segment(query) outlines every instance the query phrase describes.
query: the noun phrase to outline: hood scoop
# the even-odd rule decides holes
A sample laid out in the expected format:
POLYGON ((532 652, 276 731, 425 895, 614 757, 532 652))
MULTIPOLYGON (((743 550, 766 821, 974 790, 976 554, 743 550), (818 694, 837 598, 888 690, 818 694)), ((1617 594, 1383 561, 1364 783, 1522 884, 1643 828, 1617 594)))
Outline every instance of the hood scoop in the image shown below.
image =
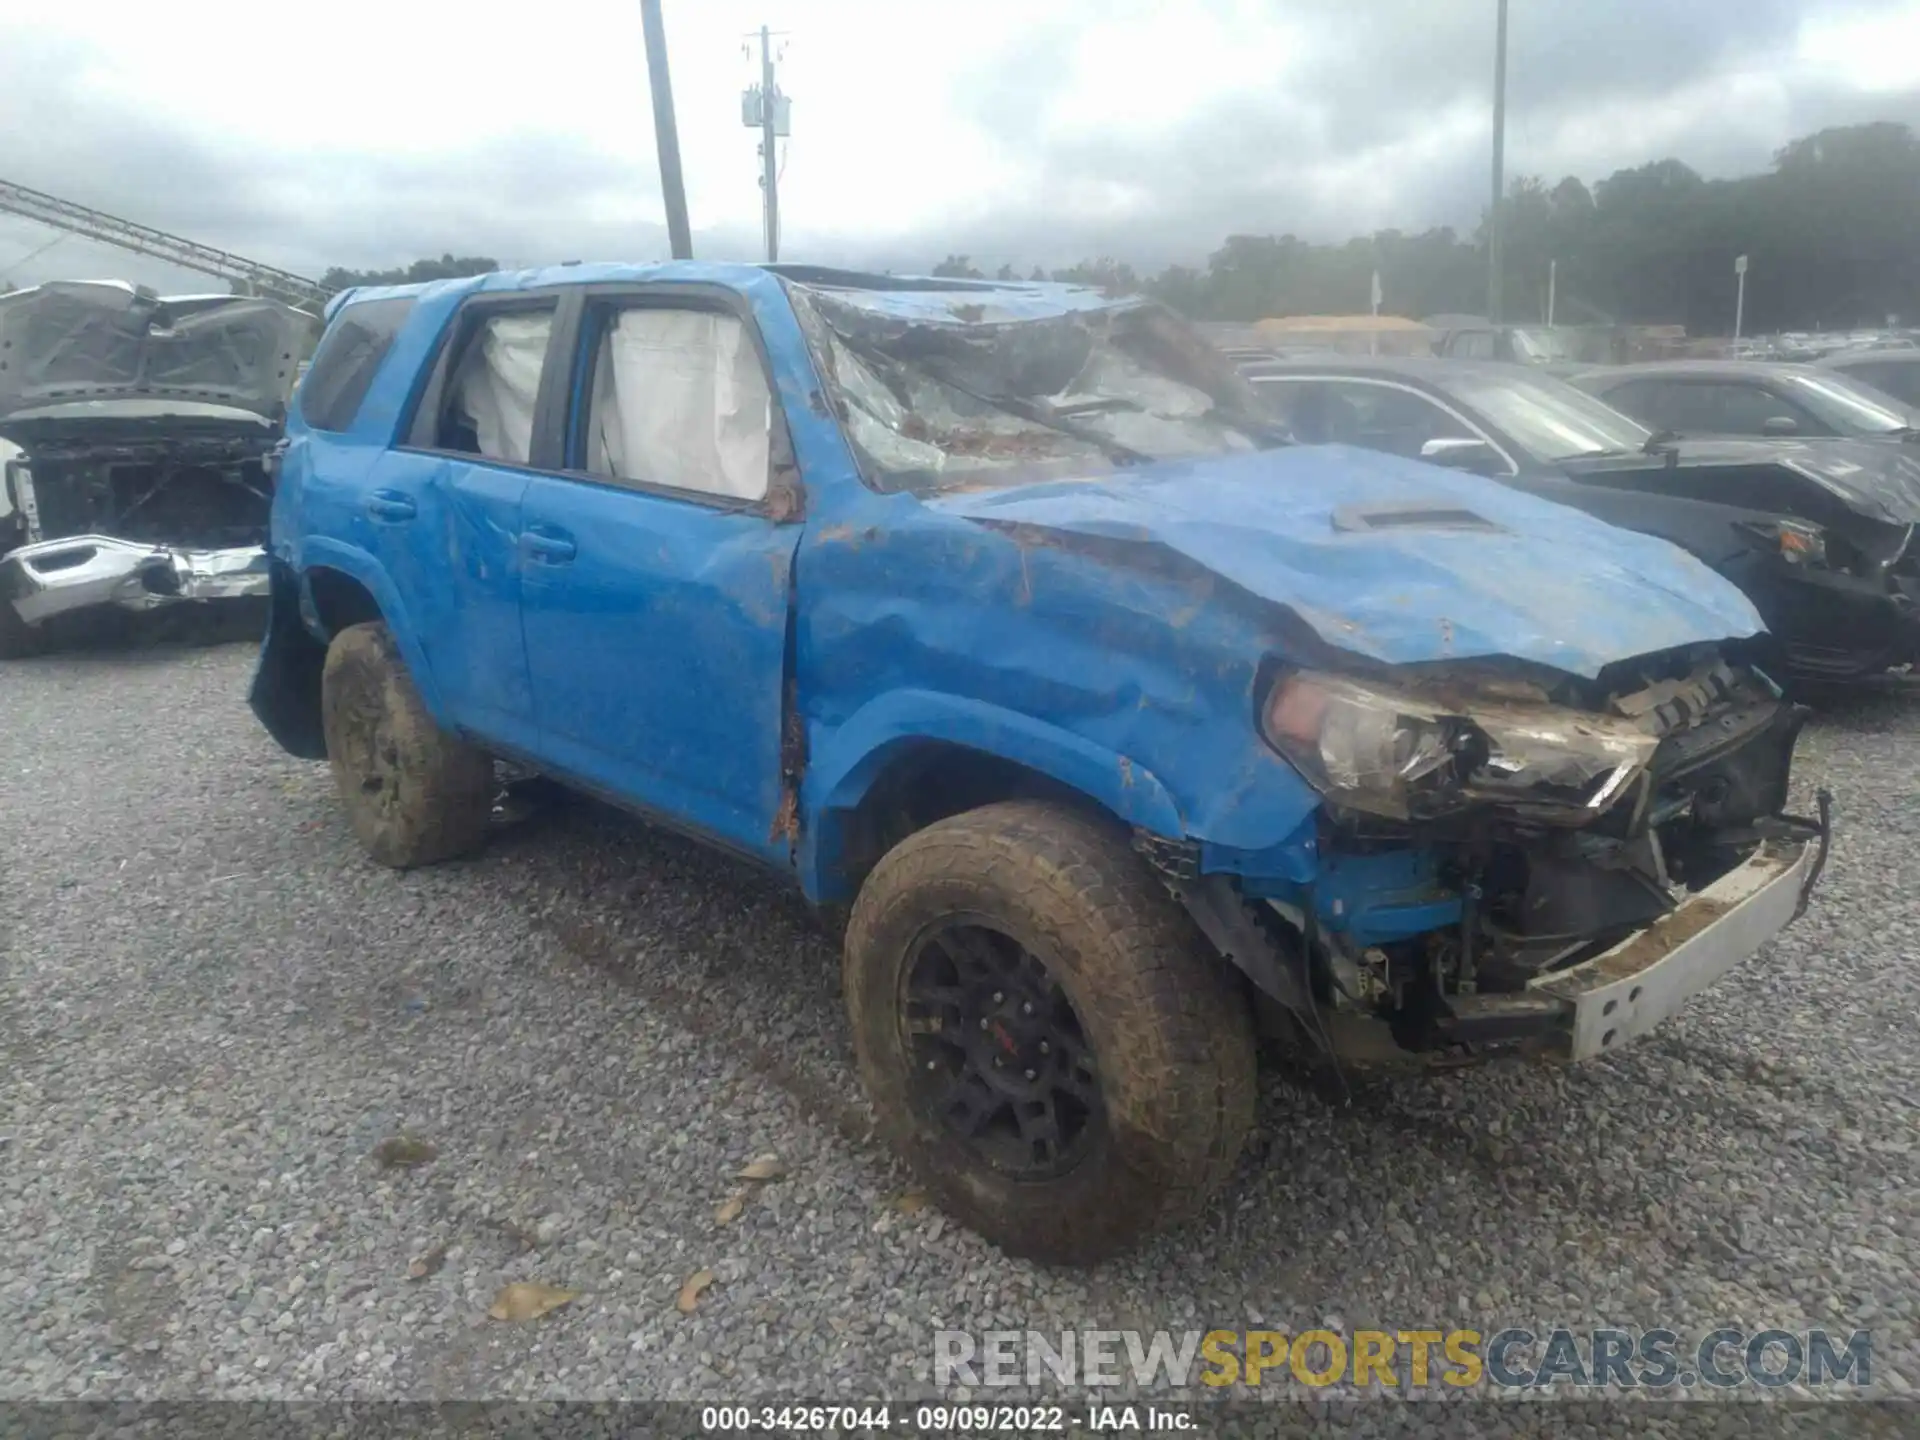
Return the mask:
POLYGON ((1343 505, 1334 509, 1331 517, 1333 529, 1344 532, 1375 532, 1414 529, 1471 530, 1498 534, 1503 528, 1472 511, 1438 501, 1429 503, 1414 502, 1380 505, 1343 505))

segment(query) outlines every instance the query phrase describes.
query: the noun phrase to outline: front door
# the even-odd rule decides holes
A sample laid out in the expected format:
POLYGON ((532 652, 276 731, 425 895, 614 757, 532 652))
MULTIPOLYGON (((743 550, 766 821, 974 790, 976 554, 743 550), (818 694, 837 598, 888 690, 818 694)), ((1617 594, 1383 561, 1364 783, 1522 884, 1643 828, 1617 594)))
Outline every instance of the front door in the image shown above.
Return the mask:
POLYGON ((449 339, 404 444, 377 459, 364 491, 364 505, 379 557, 396 584, 450 717, 461 728, 510 749, 533 749, 537 727, 522 627, 522 507, 538 445, 533 419, 557 319, 554 297, 475 298, 452 320, 449 339))
POLYGON ((781 822, 781 736, 791 565, 801 526, 774 519, 768 504, 776 435, 773 394, 751 321, 727 296, 628 288, 589 295, 582 317, 564 473, 534 475, 523 498, 523 624, 545 760, 634 804, 681 820, 738 850, 786 864, 791 836, 781 822))

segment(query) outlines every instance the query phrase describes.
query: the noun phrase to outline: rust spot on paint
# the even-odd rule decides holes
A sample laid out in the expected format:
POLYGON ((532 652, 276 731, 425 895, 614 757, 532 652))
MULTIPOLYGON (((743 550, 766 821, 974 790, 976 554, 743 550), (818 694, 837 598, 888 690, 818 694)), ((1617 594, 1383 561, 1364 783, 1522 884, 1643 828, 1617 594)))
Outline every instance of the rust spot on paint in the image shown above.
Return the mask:
POLYGON ((801 829, 798 794, 808 759, 805 726, 798 707, 796 685, 790 677, 785 687, 780 752, 780 800, 770 829, 769 842, 786 841, 790 848, 798 845, 801 829))

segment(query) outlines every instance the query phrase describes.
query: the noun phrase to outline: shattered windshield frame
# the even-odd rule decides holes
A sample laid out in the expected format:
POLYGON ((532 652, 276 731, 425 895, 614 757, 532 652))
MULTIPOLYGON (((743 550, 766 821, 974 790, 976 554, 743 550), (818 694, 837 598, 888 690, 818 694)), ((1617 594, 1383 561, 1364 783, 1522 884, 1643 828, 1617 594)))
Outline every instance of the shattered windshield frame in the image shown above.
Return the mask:
POLYGON ((865 482, 876 491, 929 494, 944 490, 1014 485, 1038 479, 1093 474, 1153 461, 1247 452, 1291 441, 1284 427, 1263 416, 1257 397, 1227 359, 1165 307, 1145 300, 1123 301, 1025 314, 998 308, 994 294, 957 291, 949 303, 915 304, 907 314, 817 286, 793 284, 789 293, 865 482))

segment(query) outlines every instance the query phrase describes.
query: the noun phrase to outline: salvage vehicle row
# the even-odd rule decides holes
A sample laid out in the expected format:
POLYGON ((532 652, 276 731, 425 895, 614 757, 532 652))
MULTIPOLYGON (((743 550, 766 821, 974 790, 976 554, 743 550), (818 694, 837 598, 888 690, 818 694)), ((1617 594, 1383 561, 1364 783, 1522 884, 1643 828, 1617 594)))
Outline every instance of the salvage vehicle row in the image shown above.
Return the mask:
POLYGON ((1781 646, 1771 663, 1780 677, 1804 681, 1857 679, 1920 661, 1920 552, 1911 542, 1920 514, 1920 447, 1858 439, 1719 439, 1653 431, 1553 376, 1509 366, 1461 361, 1334 357, 1245 364, 1244 371, 1298 438, 1313 443, 1345 443, 1462 468, 1619 525, 1672 541, 1732 581, 1752 600, 1781 646))

